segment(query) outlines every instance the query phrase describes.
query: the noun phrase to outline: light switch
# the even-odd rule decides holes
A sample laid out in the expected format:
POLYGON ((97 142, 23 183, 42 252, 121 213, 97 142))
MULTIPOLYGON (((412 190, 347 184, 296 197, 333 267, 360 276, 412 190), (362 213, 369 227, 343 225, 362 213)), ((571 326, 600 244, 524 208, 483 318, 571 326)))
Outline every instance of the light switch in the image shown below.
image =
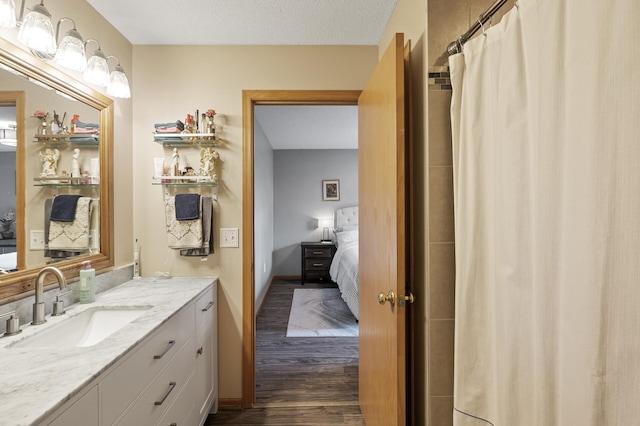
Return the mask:
POLYGON ((220 247, 239 247, 238 234, 238 228, 220 228, 220 247))
POLYGON ((44 250, 45 248, 44 234, 44 230, 31 230, 30 233, 30 250, 44 250))

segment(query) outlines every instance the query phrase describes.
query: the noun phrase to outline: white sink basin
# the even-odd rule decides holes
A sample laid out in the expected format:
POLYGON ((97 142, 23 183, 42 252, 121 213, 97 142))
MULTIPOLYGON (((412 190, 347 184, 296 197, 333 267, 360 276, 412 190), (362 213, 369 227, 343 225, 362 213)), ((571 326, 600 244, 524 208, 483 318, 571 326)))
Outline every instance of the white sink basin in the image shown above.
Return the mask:
POLYGON ((10 345, 16 348, 52 348, 85 347, 93 346, 133 321, 145 313, 152 306, 144 306, 128 307, 95 307, 78 314, 64 318, 59 323, 44 329, 40 332, 10 345))

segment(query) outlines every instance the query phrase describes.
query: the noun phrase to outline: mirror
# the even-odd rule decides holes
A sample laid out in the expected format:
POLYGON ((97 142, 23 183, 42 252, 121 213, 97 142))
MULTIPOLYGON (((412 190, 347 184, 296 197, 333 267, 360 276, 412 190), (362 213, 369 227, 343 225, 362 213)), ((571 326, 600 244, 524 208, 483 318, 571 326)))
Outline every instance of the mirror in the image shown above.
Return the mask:
MULTIPOLYGON (((112 266, 113 186, 112 170, 113 164, 113 104, 112 100, 6 41, 0 39, 0 113, 13 111, 16 125, 15 132, 17 143, 14 151, 0 151, 0 162, 3 166, 0 188, 0 219, 15 212, 15 223, 9 225, 8 231, 0 240, 0 254, 12 248, 2 249, 3 241, 7 247, 15 247, 15 270, 7 274, 0 274, 0 303, 8 302, 33 289, 37 273, 42 266, 53 263, 69 278, 77 277, 82 261, 89 260, 97 271, 112 266), (71 247, 64 250, 46 250, 36 247, 41 238, 49 235, 50 213, 44 209, 46 204, 50 208, 52 198, 58 195, 79 195, 91 201, 93 208, 89 225, 91 241, 88 248, 71 247), (72 119, 76 114, 79 123, 99 125, 99 136, 80 130, 72 136, 48 137, 56 131, 50 129, 46 135, 39 135, 42 121, 34 114, 38 109, 49 114, 47 122, 51 122, 55 113, 60 123, 70 129, 72 119), (15 157, 14 182, 4 184, 5 170, 11 156, 15 157), (15 199, 9 198, 13 183, 15 199)), ((0 120, 0 138, 4 136, 0 120)), ((0 221, 0 228, 7 224, 0 221)))

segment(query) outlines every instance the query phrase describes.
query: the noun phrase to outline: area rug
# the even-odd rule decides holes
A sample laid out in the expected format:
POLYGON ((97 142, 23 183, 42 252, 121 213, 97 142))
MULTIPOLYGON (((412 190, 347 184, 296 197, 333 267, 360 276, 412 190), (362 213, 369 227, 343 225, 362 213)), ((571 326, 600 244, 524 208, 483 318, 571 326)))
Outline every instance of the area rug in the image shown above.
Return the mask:
POLYGON ((337 288, 325 288, 321 289, 295 289, 288 324, 286 337, 358 337, 358 325, 355 318, 342 298, 337 288))

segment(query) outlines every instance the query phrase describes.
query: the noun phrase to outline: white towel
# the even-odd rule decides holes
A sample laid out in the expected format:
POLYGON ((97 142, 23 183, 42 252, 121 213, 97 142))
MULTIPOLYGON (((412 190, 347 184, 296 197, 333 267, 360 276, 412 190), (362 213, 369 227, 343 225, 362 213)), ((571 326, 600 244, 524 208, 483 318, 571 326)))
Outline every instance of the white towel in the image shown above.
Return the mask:
POLYGON ((166 230, 167 234, 168 246, 173 249, 183 249, 200 248, 203 242, 202 219, 202 196, 200 200, 200 214, 198 219, 188 220, 176 220, 175 205, 175 196, 165 197, 166 230))
POLYGON ((49 244, 48 248, 52 250, 82 250, 89 249, 89 239, 92 209, 92 199, 89 197, 80 197, 77 204, 74 222, 64 222, 50 221, 49 230, 49 244))

